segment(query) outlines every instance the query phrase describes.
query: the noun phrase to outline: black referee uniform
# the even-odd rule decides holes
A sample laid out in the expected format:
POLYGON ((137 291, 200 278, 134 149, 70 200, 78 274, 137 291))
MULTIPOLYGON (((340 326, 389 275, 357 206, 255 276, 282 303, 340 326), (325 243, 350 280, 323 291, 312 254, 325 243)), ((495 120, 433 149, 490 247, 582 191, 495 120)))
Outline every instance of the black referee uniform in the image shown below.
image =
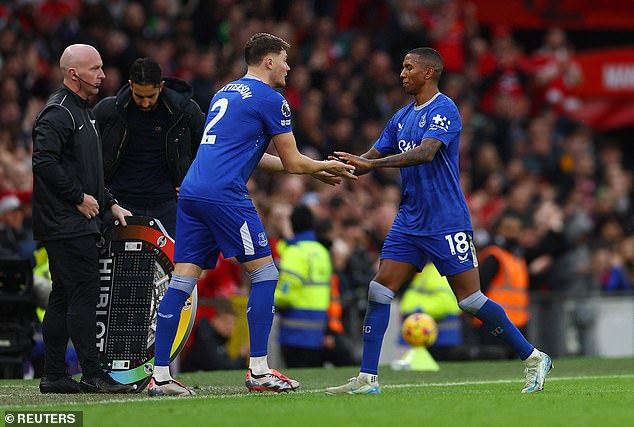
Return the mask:
POLYGON ((112 196, 104 187, 104 181, 100 138, 95 126, 95 119, 89 108, 89 104, 63 84, 50 98, 36 120, 33 131, 33 170, 34 178, 33 201, 33 217, 34 237, 43 243, 48 253, 50 270, 53 285, 43 324, 43 334, 45 349, 44 377, 54 380, 67 376, 65 354, 69 336, 75 346, 84 376, 101 376, 95 337, 96 333, 96 307, 99 291, 98 254, 96 244, 99 237, 98 219, 89 219, 82 215, 76 206, 82 203, 84 193, 91 195, 97 200, 102 211, 111 207, 115 202, 112 196))

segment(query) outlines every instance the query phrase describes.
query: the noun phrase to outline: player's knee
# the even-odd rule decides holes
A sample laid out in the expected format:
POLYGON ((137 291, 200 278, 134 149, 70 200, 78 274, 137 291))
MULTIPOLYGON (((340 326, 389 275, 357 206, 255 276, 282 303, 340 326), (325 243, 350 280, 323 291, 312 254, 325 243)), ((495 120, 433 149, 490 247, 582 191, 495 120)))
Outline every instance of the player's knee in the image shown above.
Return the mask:
POLYGON ((197 283, 198 279, 193 277, 174 275, 171 280, 169 287, 175 289, 182 291, 188 294, 188 295, 192 295, 194 289, 197 283))
POLYGON ((277 268, 273 262, 270 262, 260 267, 249 273, 252 283, 257 283, 265 281, 273 281, 277 282, 279 277, 279 273, 277 268))
POLYGON ((486 302, 489 299, 479 290, 458 302, 459 307, 465 312, 469 313, 473 315, 477 313, 480 309, 486 302))
POLYGON ((369 286, 368 297, 369 301, 373 301, 384 304, 390 304, 394 296, 394 292, 388 288, 379 283, 375 281, 371 281, 369 286))

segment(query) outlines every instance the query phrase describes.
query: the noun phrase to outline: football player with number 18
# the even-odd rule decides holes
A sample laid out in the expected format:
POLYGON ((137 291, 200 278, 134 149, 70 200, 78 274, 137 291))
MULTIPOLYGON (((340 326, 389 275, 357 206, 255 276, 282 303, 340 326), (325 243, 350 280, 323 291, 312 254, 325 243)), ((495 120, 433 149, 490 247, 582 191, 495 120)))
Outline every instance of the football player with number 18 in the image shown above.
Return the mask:
POLYGON ((364 346, 360 374, 341 386, 327 388, 326 394, 379 394, 378 375, 378 361, 383 338, 389 320, 390 304, 395 292, 430 260, 442 275, 447 277, 461 309, 481 320, 491 333, 497 336, 510 346, 525 364, 525 385, 522 392, 527 393, 539 391, 543 388, 545 377, 553 366, 550 357, 530 344, 508 318, 503 308, 481 292, 477 259, 473 242, 473 231, 470 214, 459 182, 458 149, 462 125, 458 110, 453 101, 438 90, 438 82, 443 69, 443 62, 439 53, 431 48, 412 49, 405 57, 400 75, 405 92, 414 96, 414 101, 394 115, 373 147, 363 155, 357 156, 343 152, 335 152, 337 158, 355 166, 355 174, 361 175, 373 169, 387 167, 400 168, 402 179, 402 197, 399 211, 383 246, 379 270, 369 285, 369 301, 363 328, 364 346))

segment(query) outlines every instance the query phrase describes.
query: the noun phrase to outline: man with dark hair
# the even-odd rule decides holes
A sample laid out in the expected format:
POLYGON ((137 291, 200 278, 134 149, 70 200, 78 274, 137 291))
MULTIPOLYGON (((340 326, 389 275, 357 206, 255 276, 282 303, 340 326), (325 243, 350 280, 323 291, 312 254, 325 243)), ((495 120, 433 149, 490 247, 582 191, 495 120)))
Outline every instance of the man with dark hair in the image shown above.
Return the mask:
POLYGON ((131 391, 131 386, 117 383, 100 368, 96 344, 96 306, 98 301, 100 284, 97 245, 100 230, 97 217, 106 210, 124 225, 130 212, 120 207, 104 185, 100 140, 88 102, 89 98, 97 94, 104 78, 102 59, 96 49, 88 45, 77 44, 66 47, 60 59, 60 67, 64 83, 49 99, 35 121, 33 132, 33 173, 34 177, 33 206, 34 237, 42 242, 48 253, 52 286, 42 331, 45 349, 44 371, 39 390, 44 393, 112 392, 117 393, 131 391), (65 356, 69 336, 77 352, 82 370, 81 382, 77 383, 67 374, 65 356))
POLYGON ((250 359, 245 384, 250 390, 280 392, 297 389, 299 383, 268 367, 268 341, 274 314, 274 295, 278 274, 265 231, 247 188, 247 182, 256 167, 273 172, 285 171, 297 174, 308 174, 333 185, 341 181, 341 177, 356 179, 350 172, 354 168, 334 160, 316 161, 299 153, 291 127, 291 111, 287 100, 273 88, 284 88, 286 75, 290 68, 287 63, 287 43, 271 34, 256 34, 246 43, 245 57, 249 65, 245 76, 222 87, 213 97, 199 151, 182 184, 178 204, 174 274, 158 309, 155 351, 155 367, 148 391, 150 395, 192 395, 191 390, 172 378, 169 369, 169 355, 176 333, 183 305, 192 293, 203 269, 214 268, 220 252, 227 258, 236 257, 249 273, 252 284, 247 310, 250 341, 250 359), (280 157, 264 153, 272 140, 280 157))
POLYGON ((159 219, 170 236, 175 237, 176 217, 176 201, 181 183, 197 151, 201 139, 205 116, 198 105, 192 100, 193 90, 189 84, 180 79, 163 77, 160 65, 150 58, 138 58, 131 66, 128 84, 123 86, 115 96, 103 99, 95 106, 94 111, 102 137, 105 180, 110 190, 120 203, 135 214, 159 219))
POLYGON ((410 51, 405 57, 400 75, 405 92, 415 97, 414 101, 400 110, 393 116, 372 148, 363 155, 358 156, 343 152, 334 152, 337 157, 356 167, 355 174, 364 174, 375 168, 400 168, 402 179, 402 198, 399 211, 383 245, 379 270, 369 285, 368 304, 363 328, 364 346, 360 374, 341 386, 327 388, 327 394, 379 394, 378 375, 378 363, 383 337, 389 321, 390 304, 397 290, 431 260, 442 276, 446 276, 461 309, 481 320, 489 332, 504 341, 525 364, 523 394, 543 390, 545 378, 552 367, 551 358, 530 344, 508 317, 503 308, 481 292, 479 275, 470 214, 459 181, 458 147, 462 125, 458 109, 451 99, 438 91, 438 82, 443 69, 443 62, 439 53, 432 48, 419 48, 410 51))

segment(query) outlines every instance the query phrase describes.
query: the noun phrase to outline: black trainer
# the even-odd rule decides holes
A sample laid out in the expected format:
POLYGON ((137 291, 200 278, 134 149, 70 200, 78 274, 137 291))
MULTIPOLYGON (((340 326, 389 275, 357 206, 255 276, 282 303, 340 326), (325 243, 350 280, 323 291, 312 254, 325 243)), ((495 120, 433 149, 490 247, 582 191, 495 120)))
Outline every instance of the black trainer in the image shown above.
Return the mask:
POLYGON ((133 390, 131 385, 123 384, 120 383, 111 378, 108 374, 102 371, 100 371, 94 374, 82 376, 79 386, 81 392, 86 393, 128 393, 133 390))
POLYGON ((70 375, 66 374, 66 375, 60 378, 54 379, 44 376, 41 379, 39 386, 40 392, 43 394, 55 393, 64 394, 73 394, 80 393, 80 387, 78 382, 72 379, 70 375))

